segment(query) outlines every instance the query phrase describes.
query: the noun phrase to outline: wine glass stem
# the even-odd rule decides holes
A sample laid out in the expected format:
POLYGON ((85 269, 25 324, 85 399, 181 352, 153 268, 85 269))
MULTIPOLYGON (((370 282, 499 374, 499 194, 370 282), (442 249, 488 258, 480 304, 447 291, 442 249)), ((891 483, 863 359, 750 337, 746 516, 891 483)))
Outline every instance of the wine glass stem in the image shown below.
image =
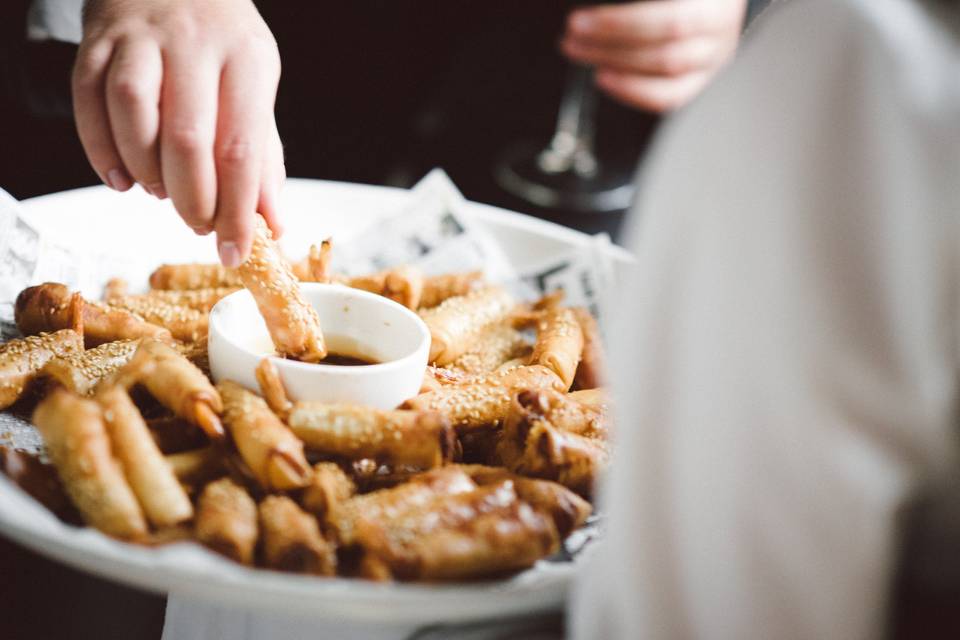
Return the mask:
POLYGON ((595 97, 592 68, 575 64, 570 66, 567 82, 560 105, 556 129, 550 143, 538 156, 537 163, 544 172, 554 174, 573 170, 579 177, 588 178, 597 174, 597 164, 593 149, 595 121, 594 117, 595 97))

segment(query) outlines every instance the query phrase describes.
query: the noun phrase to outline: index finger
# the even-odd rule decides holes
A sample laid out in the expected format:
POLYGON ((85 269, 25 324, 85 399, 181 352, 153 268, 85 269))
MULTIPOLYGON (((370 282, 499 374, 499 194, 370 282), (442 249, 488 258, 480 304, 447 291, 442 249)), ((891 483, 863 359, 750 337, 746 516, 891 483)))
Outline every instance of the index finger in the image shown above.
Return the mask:
POLYGON ((668 41, 719 31, 729 26, 731 13, 728 5, 711 0, 704 1, 696 0, 651 0, 617 5, 601 5, 575 10, 568 19, 568 36, 604 44, 639 45, 668 41))

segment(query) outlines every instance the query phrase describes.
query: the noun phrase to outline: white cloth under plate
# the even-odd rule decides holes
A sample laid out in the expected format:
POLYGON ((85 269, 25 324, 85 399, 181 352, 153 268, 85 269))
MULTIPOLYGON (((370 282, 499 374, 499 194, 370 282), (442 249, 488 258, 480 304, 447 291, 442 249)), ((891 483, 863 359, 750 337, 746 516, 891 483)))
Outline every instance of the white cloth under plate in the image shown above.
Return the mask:
MULTIPOLYGON (((612 331, 620 412, 618 454, 602 502, 609 516, 608 537, 574 598, 572 623, 574 639, 778 638, 859 639, 883 636, 899 547, 901 510, 921 493, 951 495, 941 487, 956 486, 960 242, 960 3, 899 0, 800 0, 778 4, 766 14, 737 60, 697 102, 669 123, 643 176, 632 243, 639 258, 634 282, 623 290, 619 327, 612 331)), ((953 550, 938 557, 937 573, 956 579, 958 532, 940 529, 938 538, 953 550)), ((944 509, 960 507, 955 490, 944 509)))

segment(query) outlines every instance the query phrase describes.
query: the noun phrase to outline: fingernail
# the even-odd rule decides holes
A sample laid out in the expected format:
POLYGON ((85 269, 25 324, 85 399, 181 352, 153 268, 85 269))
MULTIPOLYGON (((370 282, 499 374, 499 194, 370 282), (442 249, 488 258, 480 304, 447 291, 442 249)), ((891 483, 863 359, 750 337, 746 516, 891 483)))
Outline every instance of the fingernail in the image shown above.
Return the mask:
POLYGON ((191 227, 196 234, 200 236, 204 236, 208 235, 213 231, 212 227, 206 227, 200 226, 198 227, 191 227))
POLYGON ((133 185, 131 178, 123 170, 117 169, 111 169, 107 175, 107 185, 115 190, 123 192, 131 188, 133 185))
POLYGON ((581 32, 589 32, 593 27, 595 22, 593 18, 589 13, 583 12, 576 12, 572 14, 570 21, 570 26, 573 30, 581 32))
POLYGON ((232 268, 238 267, 241 262, 241 256, 239 247, 235 242, 225 241, 219 245, 219 254, 221 262, 225 267, 232 268))

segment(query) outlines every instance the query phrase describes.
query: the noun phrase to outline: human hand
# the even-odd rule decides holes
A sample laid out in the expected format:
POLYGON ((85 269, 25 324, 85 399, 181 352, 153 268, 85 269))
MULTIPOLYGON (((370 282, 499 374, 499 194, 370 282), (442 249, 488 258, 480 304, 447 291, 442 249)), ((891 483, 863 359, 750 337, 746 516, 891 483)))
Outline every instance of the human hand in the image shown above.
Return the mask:
POLYGON ((631 107, 658 112, 665 112, 681 106, 697 95, 736 50, 746 11, 746 0, 650 0, 619 4, 598 5, 575 10, 570 14, 561 47, 565 55, 575 62, 596 66, 596 84, 615 99, 631 107))
POLYGON ((124 192, 136 182, 158 198, 170 197, 181 217, 198 235, 216 231, 220 260, 227 266, 236 266, 248 255, 252 241, 254 214, 259 211, 276 234, 281 233, 275 202, 285 176, 282 147, 272 113, 281 66, 275 39, 250 0, 87 0, 84 11, 84 32, 73 73, 73 95, 77 130, 91 164, 106 185, 124 192))

